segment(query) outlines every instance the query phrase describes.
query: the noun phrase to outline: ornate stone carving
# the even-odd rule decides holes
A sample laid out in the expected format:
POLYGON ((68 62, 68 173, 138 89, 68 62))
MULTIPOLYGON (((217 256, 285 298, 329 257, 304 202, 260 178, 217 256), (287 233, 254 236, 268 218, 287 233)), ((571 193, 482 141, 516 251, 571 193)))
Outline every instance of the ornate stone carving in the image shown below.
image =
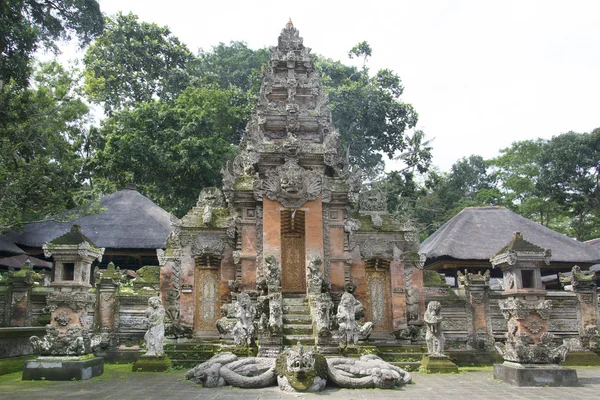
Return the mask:
POLYGON ((256 309, 247 293, 243 292, 238 295, 235 305, 235 314, 237 321, 232 330, 233 337, 236 344, 241 345, 252 346, 254 343, 255 333, 255 329, 253 321, 256 316, 256 309))
POLYGON ((508 299, 499 301, 500 310, 507 320, 511 317, 518 319, 523 319, 533 312, 535 312, 545 320, 549 319, 552 302, 551 300, 527 300, 515 298, 510 298, 508 299))
POLYGON ((427 310, 424 315, 424 321, 427 327, 426 336, 426 341, 428 349, 428 353, 434 355, 443 355, 445 339, 442 330, 441 304, 437 301, 430 301, 427 307, 427 310))
POLYGON ((48 324, 46 327, 46 335, 40 339, 38 336, 31 336, 30 341, 35 351, 44 356, 78 356, 91 353, 96 345, 101 341, 91 336, 79 325, 70 325, 67 329, 65 333, 61 333, 57 326, 48 324))
POLYGON ((192 248, 191 248, 193 256, 210 254, 213 255, 223 255, 225 248, 225 241, 218 237, 205 235, 201 235, 196 238, 192 243, 192 248))
POLYGON ((265 257, 266 273, 266 279, 268 287, 269 292, 279 292, 281 289, 281 268, 275 257, 273 255, 269 255, 265 257))
POLYGON ((314 171, 307 170, 297 164, 297 160, 290 158, 286 163, 274 169, 267 171, 264 185, 266 194, 269 199, 279 201, 284 207, 293 208, 297 208, 303 205, 307 201, 316 199, 321 192, 322 186, 322 179, 320 174, 314 171))
POLYGON ((144 337, 146 345, 146 356, 162 356, 164 352, 163 349, 163 345, 165 334, 164 324, 165 312, 159 297, 151 297, 148 301, 149 306, 146 312, 146 316, 148 320, 148 328, 144 337))
POLYGON ((312 319, 316 332, 319 337, 327 337, 331 336, 331 315, 334 305, 331 296, 328 292, 318 294, 309 296, 309 301, 312 319))
POLYGON ((286 350, 279 355, 276 362, 277 379, 280 390, 292 392, 315 392, 323 390, 327 382, 327 363, 325 357, 314 351, 306 348, 299 344, 286 350))
POLYGON ((370 191, 361 192, 359 196, 359 208, 361 212, 387 212, 387 199, 384 193, 380 190, 375 189, 370 191))
POLYGON ((367 339, 371 332, 373 327, 373 322, 366 322, 362 327, 357 323, 356 318, 357 311, 362 309, 362 305, 350 292, 345 292, 342 296, 337 312, 336 317, 338 325, 338 330, 340 345, 342 347, 346 347, 349 343, 357 344, 359 339, 367 339))
POLYGON ((316 295, 329 289, 329 285, 323 278, 321 269, 322 261, 320 257, 316 256, 311 260, 307 266, 307 274, 308 290, 309 294, 313 294, 316 295))
POLYGON ((240 359, 232 353, 225 352, 215 355, 209 360, 189 370, 186 374, 186 378, 204 386, 208 388, 225 386, 226 385, 243 388, 259 388, 274 385, 276 381, 275 364, 275 359, 263 358, 248 358, 240 359))
POLYGON ((374 355, 364 355, 357 359, 349 358, 333 358, 327 359, 317 352, 299 345, 287 349, 276 358, 269 358, 255 357, 240 359, 232 353, 221 353, 214 356, 209 360, 186 372, 186 378, 204 386, 208 388, 219 387, 228 385, 241 388, 260 388, 274 385, 276 381, 280 390, 292 392, 316 392, 324 389, 328 378, 336 385, 343 388, 357 389, 372 388, 391 389, 411 382, 411 376, 405 371, 386 362, 374 355))
POLYGON ((179 305, 180 291, 176 289, 167 289, 165 292, 166 303, 166 307, 165 314, 168 320, 175 322, 179 320, 179 316, 180 312, 179 309, 179 305))

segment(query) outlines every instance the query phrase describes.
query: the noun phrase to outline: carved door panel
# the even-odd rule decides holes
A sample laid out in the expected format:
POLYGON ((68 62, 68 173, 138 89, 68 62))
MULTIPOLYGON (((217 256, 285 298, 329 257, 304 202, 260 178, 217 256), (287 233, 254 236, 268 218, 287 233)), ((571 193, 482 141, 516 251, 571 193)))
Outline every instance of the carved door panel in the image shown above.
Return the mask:
POLYGON ((304 211, 298 210, 294 212, 287 210, 281 211, 281 254, 282 276, 282 291, 288 293, 306 293, 306 288, 305 249, 305 218, 304 211))
POLYGON ((390 285, 389 270, 383 269, 378 270, 372 269, 366 269, 367 301, 366 320, 374 323, 373 331, 382 332, 391 332, 391 316, 390 285))
POLYGON ((219 316, 219 302, 218 279, 218 269, 201 269, 197 268, 195 278, 196 302, 194 324, 194 330, 197 331, 215 330, 217 320, 219 316))

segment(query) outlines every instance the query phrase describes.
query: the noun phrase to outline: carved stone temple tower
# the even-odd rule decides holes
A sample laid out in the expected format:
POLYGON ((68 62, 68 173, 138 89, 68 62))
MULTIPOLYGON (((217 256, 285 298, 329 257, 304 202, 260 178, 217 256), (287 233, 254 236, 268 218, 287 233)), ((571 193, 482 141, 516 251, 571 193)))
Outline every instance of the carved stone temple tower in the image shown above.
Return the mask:
MULTIPOLYGON (((235 317, 232 305, 240 293, 248 293, 253 302, 262 297, 283 298, 286 313, 285 299, 304 297, 309 292, 311 276, 322 279, 324 291, 331 293, 333 314, 345 289, 352 291, 365 308, 365 319, 374 322, 374 337, 380 335, 390 338, 393 331, 418 322, 424 308, 421 299, 422 271, 416 267, 420 260, 415 256, 419 245, 413 229, 399 225, 386 211, 386 198, 381 192, 363 190, 360 170, 347 164, 346 157, 339 148, 339 135, 332 123, 331 111, 308 47, 304 46, 298 31, 290 21, 281 32, 277 46, 271 49, 271 59, 265 70, 259 96, 240 146, 240 154, 223 170, 223 189, 206 188, 201 191, 197 205, 182 219, 173 223, 174 230, 168 240, 166 252, 159 251, 163 299, 172 323, 199 336, 214 336, 218 335, 216 323, 223 316, 235 317)), ((285 335, 285 326, 283 331, 275 329, 270 332, 272 336, 285 335)), ((256 319, 262 317, 259 304, 256 319)), ((263 310, 264 315, 274 310, 263 310)))

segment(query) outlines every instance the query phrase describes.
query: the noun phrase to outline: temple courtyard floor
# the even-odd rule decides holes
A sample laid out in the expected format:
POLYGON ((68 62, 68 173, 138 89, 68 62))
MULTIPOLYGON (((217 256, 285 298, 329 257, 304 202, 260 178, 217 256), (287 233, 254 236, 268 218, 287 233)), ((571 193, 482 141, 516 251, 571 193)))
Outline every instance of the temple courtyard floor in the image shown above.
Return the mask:
POLYGON ((386 399, 434 400, 439 399, 467 400, 472 399, 559 399, 563 400, 578 399, 600 399, 600 367, 576 368, 579 380, 579 387, 542 387, 520 388, 494 380, 491 368, 462 368, 460 374, 427 374, 412 372, 413 383, 397 390, 368 389, 364 390, 341 389, 328 386, 324 392, 307 394, 290 394, 282 392, 276 387, 260 389, 241 389, 228 387, 207 389, 185 379, 185 371, 177 370, 164 373, 131 373, 131 365, 106 365, 104 375, 85 381, 52 382, 48 381, 22 381, 20 372, 0 376, 0 399, 133 399, 137 400, 164 399, 217 399, 222 400, 245 399, 291 399, 301 397, 311 398, 322 397, 326 399, 367 399, 371 400, 386 399))

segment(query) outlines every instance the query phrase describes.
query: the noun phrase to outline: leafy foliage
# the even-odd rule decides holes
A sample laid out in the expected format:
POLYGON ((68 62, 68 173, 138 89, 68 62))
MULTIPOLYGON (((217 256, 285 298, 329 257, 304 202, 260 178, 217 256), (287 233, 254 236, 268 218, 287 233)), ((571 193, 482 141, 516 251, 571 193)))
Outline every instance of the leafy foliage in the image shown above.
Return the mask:
POLYGON ((131 110, 122 110, 104 121, 101 131, 104 142, 93 157, 94 181, 106 192, 117 190, 129 182, 135 182, 144 192, 161 205, 179 216, 184 215, 195 202, 200 187, 219 186, 221 178, 220 170, 226 161, 234 156, 236 148, 231 143, 238 133, 235 128, 245 116, 244 107, 234 107, 236 92, 210 88, 193 88, 189 87, 172 102, 158 100, 139 104, 131 110))
POLYGON ((123 108, 132 107, 138 103, 151 101, 156 98, 164 100, 173 99, 189 85, 189 77, 186 70, 187 63, 193 58, 186 46, 173 36, 168 28, 144 22, 139 22, 138 17, 133 14, 124 15, 119 12, 114 19, 106 18, 106 32, 89 47, 84 58, 86 69, 85 83, 88 96, 92 101, 104 104, 105 113, 110 114, 123 108))
MULTIPOLYGON (((382 153, 393 159, 397 152, 405 150, 409 145, 405 131, 416 126, 418 115, 411 105, 399 101, 404 89, 399 76, 387 69, 380 70, 374 76, 370 76, 369 71, 364 65, 361 70, 327 59, 319 58, 316 64, 321 72, 323 81, 327 88, 332 110, 334 124, 340 132, 342 145, 347 148, 350 162, 359 166, 374 176, 384 167, 382 153)), ((367 56, 372 53, 364 41, 351 50, 351 54, 367 56)))
POLYGON ((26 87, 31 73, 31 62, 34 52, 40 48, 44 48, 57 52, 56 40, 68 40, 75 36, 79 39, 81 46, 87 45, 92 39, 102 33, 104 26, 103 16, 96 0, 5 0, 0 3, 0 89, 12 79, 20 87, 26 87))
POLYGON ((0 120, 0 146, 3 150, 0 154, 0 225, 3 230, 27 221, 36 220, 55 214, 78 204, 77 193, 83 186, 84 174, 84 163, 83 154, 87 136, 88 108, 77 95, 76 71, 66 69, 56 62, 40 64, 34 79, 37 87, 29 89, 21 89, 14 79, 0 91, 0 112, 3 116, 0 120))

